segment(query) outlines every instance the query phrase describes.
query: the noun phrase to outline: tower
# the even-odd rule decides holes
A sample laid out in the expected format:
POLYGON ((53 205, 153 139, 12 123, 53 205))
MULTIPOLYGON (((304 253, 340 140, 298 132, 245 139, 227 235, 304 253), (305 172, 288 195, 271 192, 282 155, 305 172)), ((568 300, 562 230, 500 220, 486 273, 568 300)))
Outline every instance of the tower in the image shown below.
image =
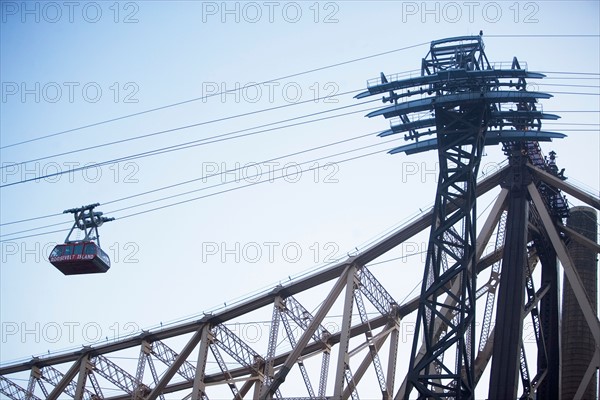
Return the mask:
POLYGON ((469 399, 474 397, 475 322, 477 243, 476 216, 476 180, 484 146, 503 143, 511 164, 511 172, 505 183, 509 193, 507 237, 511 247, 505 246, 503 284, 500 289, 498 312, 512 323, 503 324, 507 330, 496 339, 492 369, 498 372, 493 376, 491 386, 499 388, 498 398, 513 398, 516 394, 517 381, 516 368, 519 359, 520 343, 514 344, 522 330, 522 313, 514 313, 515 306, 522 309, 526 256, 527 186, 531 181, 526 170, 528 141, 551 140, 565 135, 541 131, 541 121, 559 117, 541 112, 537 104, 539 99, 549 99, 551 94, 527 91, 527 79, 544 78, 543 74, 528 72, 515 57, 510 65, 491 64, 485 53, 482 35, 450 38, 432 41, 428 55, 422 60, 420 76, 406 78, 381 74, 380 81, 372 81, 367 92, 359 94, 357 98, 389 92, 382 100, 393 104, 371 113, 369 117, 382 115, 386 118, 393 118, 390 129, 379 134, 385 136, 405 132, 405 139, 415 143, 394 149, 391 153, 405 152, 409 154, 437 148, 440 170, 418 311, 405 397, 415 388, 422 397, 469 399), (424 136, 436 135, 433 139, 421 140, 424 136), (499 389, 510 388, 511 394, 499 389), (423 347, 419 344, 423 334, 423 347))

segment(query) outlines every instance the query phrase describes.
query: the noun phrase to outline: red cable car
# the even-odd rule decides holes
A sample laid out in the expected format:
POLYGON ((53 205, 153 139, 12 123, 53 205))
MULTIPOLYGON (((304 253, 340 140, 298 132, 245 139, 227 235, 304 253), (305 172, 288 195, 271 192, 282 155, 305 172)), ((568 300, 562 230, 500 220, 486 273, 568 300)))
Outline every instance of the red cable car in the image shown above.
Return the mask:
POLYGON ((49 257, 50 263, 60 270, 63 274, 68 275, 96 273, 102 273, 107 272, 110 267, 110 260, 107 254, 94 242, 89 241, 85 242, 75 242, 56 245, 49 257))
POLYGON ((110 260, 108 256, 100 247, 99 240, 98 227, 104 223, 113 220, 113 218, 102 217, 102 213, 93 211, 94 208, 100 204, 93 204, 79 208, 66 210, 64 213, 74 213, 75 222, 63 244, 56 245, 49 257, 49 262, 65 275, 87 274, 94 273, 106 273, 110 267, 110 260), (76 228, 84 231, 85 235, 84 240, 69 240, 70 236, 76 228))

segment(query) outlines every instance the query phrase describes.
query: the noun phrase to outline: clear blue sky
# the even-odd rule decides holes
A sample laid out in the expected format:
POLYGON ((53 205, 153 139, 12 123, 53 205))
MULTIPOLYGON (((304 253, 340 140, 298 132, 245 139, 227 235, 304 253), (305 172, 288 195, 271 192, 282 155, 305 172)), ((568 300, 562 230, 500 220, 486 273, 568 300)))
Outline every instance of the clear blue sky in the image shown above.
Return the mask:
MULTIPOLYGON (((101 243, 114 263, 105 275, 65 277, 45 260, 54 243, 63 241, 71 222, 66 215, 1 226, 2 262, 0 272, 1 363, 84 344, 87 339, 105 339, 201 313, 346 254, 431 205, 435 188, 436 154, 390 156, 384 151, 403 142, 401 138, 380 139, 374 134, 388 128, 388 121, 363 117, 379 101, 359 106, 352 96, 381 72, 392 73, 418 69, 432 39, 483 33, 489 61, 509 61, 515 56, 533 71, 547 71, 548 78, 538 88, 555 96, 543 104, 544 110, 562 115, 561 124, 548 124, 544 129, 567 133, 568 139, 542 146, 543 152, 558 151, 558 164, 573 183, 599 194, 599 7, 596 1, 436 3, 387 1, 373 2, 194 2, 190 1, 80 2, 71 7, 62 3, 2 1, 0 68, 2 87, 0 125, 2 185, 108 160, 108 165, 1 188, 1 224, 60 213, 65 209, 99 201, 104 214, 118 219, 101 227, 101 243), (114 162, 119 158, 346 106, 352 107, 266 127, 262 129, 351 112, 343 116, 137 159, 114 162), (116 200, 245 165, 256 163, 362 135, 366 137, 255 166, 124 200, 116 200), (240 87, 244 89, 36 140, 42 137, 240 87), (271 178, 269 182, 138 215, 131 214, 271 178), (219 119, 223 120, 107 146, 101 144, 219 119), (251 85, 385 52, 391 53, 278 80, 258 87, 251 85), (282 178, 303 163, 302 168, 325 167, 282 178), (139 204, 194 190, 200 191, 145 205, 139 204), (347 158, 375 151, 380 153, 345 162, 347 158), (332 155, 370 145, 378 146, 336 156, 332 155), (58 230, 63 231, 19 239, 24 236, 58 230), (592 73, 596 75, 568 75, 560 72, 592 73), (318 97, 353 92, 326 99, 318 97)), ((376 267, 397 300, 403 300, 423 275, 416 258, 376 267)), ((491 147, 481 169, 492 172, 504 158, 499 149, 491 147)), ((404 251, 424 250, 424 239, 404 251)))

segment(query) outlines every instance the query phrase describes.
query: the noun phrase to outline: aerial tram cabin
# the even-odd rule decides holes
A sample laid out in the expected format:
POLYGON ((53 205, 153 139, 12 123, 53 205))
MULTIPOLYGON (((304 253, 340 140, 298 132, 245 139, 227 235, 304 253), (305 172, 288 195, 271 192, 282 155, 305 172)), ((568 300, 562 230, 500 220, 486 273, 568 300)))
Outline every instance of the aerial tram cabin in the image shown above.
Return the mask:
POLYGON ((64 213, 73 213, 76 221, 68 234, 64 244, 58 244, 52 251, 49 257, 49 262, 65 275, 75 275, 82 274, 103 273, 107 272, 110 267, 110 260, 108 256, 101 248, 99 242, 98 227, 103 223, 114 219, 103 217, 101 212, 94 212, 93 208, 100 204, 93 204, 81 208, 65 210, 64 213), (68 240, 76 227, 85 232, 85 238, 82 240, 68 240), (91 233, 95 233, 94 237, 91 233))
POLYGON ((85 242, 74 242, 56 245, 49 257, 49 262, 66 275, 100 273, 107 272, 110 267, 110 260, 107 254, 95 243, 91 241, 85 242))

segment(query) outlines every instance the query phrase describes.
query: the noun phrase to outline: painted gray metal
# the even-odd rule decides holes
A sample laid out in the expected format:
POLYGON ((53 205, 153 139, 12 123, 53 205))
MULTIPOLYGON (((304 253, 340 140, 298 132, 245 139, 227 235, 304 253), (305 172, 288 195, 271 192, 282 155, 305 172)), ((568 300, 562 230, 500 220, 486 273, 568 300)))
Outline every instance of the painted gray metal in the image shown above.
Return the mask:
MULTIPOLYGON (((483 145, 502 143, 506 149, 519 149, 524 140, 537 141, 563 137, 560 133, 540 131, 539 119, 557 119, 534 109, 537 100, 551 97, 547 94, 525 91, 526 79, 544 77, 521 68, 515 58, 512 70, 492 69, 484 53, 480 36, 435 40, 421 70, 429 75, 391 82, 383 75, 380 84, 368 86, 368 95, 401 90, 384 101, 397 103, 376 114, 388 117, 432 110, 444 116, 445 121, 412 122, 405 120, 391 128, 408 130, 412 139, 428 134, 417 130, 433 125, 440 141, 419 140, 412 149, 439 149, 442 162, 457 156, 472 156, 475 161, 465 162, 460 172, 442 171, 443 184, 457 188, 456 192, 438 190, 437 199, 445 203, 342 262, 195 321, 142 334, 116 342, 0 367, 0 392, 12 399, 36 399, 36 382, 47 398, 77 397, 104 398, 97 377, 111 383, 118 393, 107 397, 112 400, 171 398, 177 392, 185 392, 185 398, 208 399, 212 385, 229 385, 235 397, 274 398, 300 398, 296 392, 286 391, 286 377, 297 366, 311 398, 324 398, 330 392, 337 398, 357 398, 369 369, 374 371, 383 398, 406 398, 417 385, 420 396, 473 398, 474 389, 490 360, 501 367, 492 367, 492 398, 500 396, 516 397, 516 375, 520 373, 524 399, 543 387, 552 372, 548 361, 539 357, 536 371, 521 349, 523 317, 532 316, 539 350, 544 352, 545 318, 537 318, 537 304, 551 298, 552 286, 543 282, 536 291, 532 273, 540 249, 525 247, 526 237, 544 236, 561 261, 598 349, 600 325, 559 230, 582 240, 561 226, 540 189, 543 185, 565 191, 600 209, 600 200, 582 192, 547 171, 545 163, 525 152, 534 164, 520 167, 531 171, 534 183, 511 187, 516 172, 504 169, 481 182, 474 182, 483 145), (427 228, 433 228, 430 238, 450 256, 461 260, 460 264, 447 263, 427 286, 427 293, 399 305, 368 268, 368 264, 427 228), (421 343, 417 332, 411 362, 414 366, 429 358, 421 376, 409 371, 397 392, 394 383, 399 345, 399 326, 402 318, 418 310, 417 319, 428 319, 425 309, 439 311, 439 318, 429 320, 425 326, 430 343, 421 343), (264 356, 223 325, 266 307, 273 307, 269 348, 264 356), (500 278, 500 290, 509 293, 491 297, 496 300, 502 320, 511 319, 510 329, 488 326, 481 336, 486 342, 475 352, 474 307, 477 299, 496 290, 500 278), (402 91, 414 85, 434 85, 451 77, 459 85, 475 76, 482 81, 483 92, 461 93, 436 93, 436 97, 398 102, 415 94, 430 95, 424 87, 415 92, 402 91), (502 190, 479 236, 475 239, 474 212, 475 197, 503 185, 502 190), (452 372, 449 365, 440 369, 440 347, 431 355, 431 343, 441 343, 440 338, 460 342, 459 358, 464 368, 452 372), (294 296, 333 280, 314 316, 294 296), (502 215, 507 208, 518 209, 519 218, 509 217, 508 233, 497 240, 493 251, 483 254, 495 228, 503 229, 502 215), (322 323, 336 302, 343 303, 342 327, 336 332, 328 332, 322 323), (140 357, 131 371, 109 358, 114 354, 139 346, 140 357), (216 352, 220 349, 233 360, 230 366, 223 361, 219 372, 205 373, 210 351, 216 352), (310 381, 311 371, 303 360, 322 354, 320 369, 312 369, 313 382, 318 376, 319 386, 316 397, 310 381), (528 110, 512 111, 484 107, 504 102, 528 104, 528 110), (463 69, 456 68, 456 49, 474 55, 463 69), (492 279, 477 289, 475 277, 492 266, 492 279), (12 375, 28 371, 32 374, 25 390, 12 375), (466 126, 480 120, 489 131, 470 134, 466 126), (518 79, 515 83, 502 83, 490 92, 493 77, 518 79), (277 352, 277 338, 288 340, 292 349, 277 352), (519 274, 517 270, 507 273, 511 265, 522 265, 526 259, 528 272, 519 274), (459 104, 471 109, 466 118, 452 109, 459 104), (61 363, 68 371, 44 381, 61 363), (513 298, 513 314, 508 300, 514 292, 527 293, 527 298, 513 298), (509 393, 499 394, 496 388, 512 380, 509 393), (378 313, 367 316, 363 296, 378 313), (163 341, 185 338, 185 344, 174 347, 163 341), (328 369, 332 349, 338 352, 334 368, 328 369), (368 350, 358 365, 350 361, 364 350, 368 350), (464 237, 455 226, 461 220, 467 227, 464 237), (160 361, 167 369, 157 375, 155 361, 160 361), (299 337, 292 336, 291 323, 301 329, 299 337), (355 301, 360 319, 357 323, 352 312, 355 301), (532 129, 520 129, 523 118, 532 129), (390 346, 385 360, 381 347, 390 346), (475 149, 468 152, 460 148, 466 144, 475 149), (144 372, 146 363, 150 366, 151 376, 144 372), (514 123, 515 130, 502 129, 514 123), (439 301, 426 304, 432 297, 439 301), (457 189, 466 184, 464 193, 457 189), (507 206, 509 197, 514 206, 507 206)), ((600 361, 600 353, 596 350, 575 393, 581 396, 600 361)), ((544 268, 550 273, 557 266, 547 262, 544 268)))
MULTIPOLYGON (((485 145, 497 145, 509 141, 521 140, 536 141, 551 141, 554 139, 561 139, 567 136, 564 134, 555 132, 537 131, 520 131, 512 130, 510 131, 499 131, 489 132, 485 139, 485 145)), ((396 154, 404 152, 408 155, 438 149, 438 141, 435 137, 434 139, 428 139, 395 148, 389 151, 389 154, 396 154)))
MULTIPOLYGON (((141 335, 118 342, 61 355, 36 359, 26 363, 5 367, 1 370, 0 391, 10 399, 40 398, 39 385, 37 393, 33 394, 10 379, 15 370, 35 372, 38 367, 43 375, 61 364, 71 366, 69 377, 59 376, 52 383, 46 382, 55 397, 62 398, 73 384, 79 380, 77 375, 84 365, 83 360, 88 358, 96 368, 89 371, 84 398, 91 398, 92 394, 100 392, 95 376, 123 376, 123 394, 100 397, 120 400, 131 399, 131 382, 136 382, 135 392, 139 399, 159 397, 172 398, 175 392, 196 390, 196 398, 207 399, 212 385, 227 382, 224 373, 205 374, 207 348, 212 347, 210 330, 219 324, 218 320, 233 321, 256 307, 273 306, 279 298, 290 299, 291 293, 298 294, 328 280, 339 278, 348 265, 347 261, 288 285, 276 288, 271 292, 249 300, 243 305, 203 319, 154 332, 146 332, 141 335), (98 362, 97 358, 101 355, 108 359, 126 348, 140 348, 149 365, 153 362, 168 363, 169 377, 146 378, 141 382, 136 376, 136 366, 130 371, 116 373, 117 368, 105 362, 98 362), (195 335, 182 347, 163 346, 164 340, 190 334, 199 331, 199 336, 195 335), (194 366, 194 374, 192 378, 186 365, 194 366), (331 278, 334 270, 337 278, 331 278)), ((418 297, 399 305, 395 305, 392 297, 376 288, 387 286, 371 279, 377 279, 370 271, 359 268, 354 281, 370 288, 367 292, 360 291, 370 303, 388 305, 379 310, 392 315, 369 316, 367 324, 362 321, 352 325, 347 334, 351 338, 366 337, 371 331, 373 345, 378 349, 386 343, 390 343, 389 353, 377 352, 384 366, 388 364, 386 383, 390 397, 401 398, 399 389, 395 389, 388 372, 395 366, 398 347, 398 324, 401 319, 415 311, 418 305, 418 297)), ((428 227, 432 214, 428 213, 408 226, 401 228, 351 259, 357 265, 366 264, 428 227)), ((500 259, 497 251, 483 256, 483 249, 500 217, 507 191, 503 190, 485 224, 481 236, 478 240, 477 258, 482 257, 478 262, 476 270, 480 273, 500 259)), ((323 354, 326 361, 329 348, 338 346, 342 332, 331 332, 325 342, 314 340, 314 336, 296 352, 302 357, 323 354)), ((239 366, 228 370, 229 379, 246 381, 239 387, 239 392, 251 395, 258 378, 248 366, 239 366)), ((375 373, 371 353, 367 353, 357 368, 351 371, 352 379, 359 391, 366 375, 375 373)), ((504 179, 507 171, 503 170, 478 185, 478 195, 493 189, 504 179)), ((273 360, 273 369, 278 371, 291 356, 291 352, 275 353, 273 360)), ((320 370, 306 368, 307 375, 322 382, 323 370, 327 376, 328 367, 320 370)), ((283 382, 279 387, 284 398, 301 398, 302 394, 288 391, 283 382)), ((344 382, 342 398, 351 398, 352 386, 344 382)), ((478 365, 484 371, 488 361, 485 348, 478 365)), ((543 286, 537 292, 536 298, 544 300, 549 289, 543 286)), ((491 330, 488 341, 493 343, 495 334, 491 330)), ((326 390, 320 391, 315 398, 323 398, 326 390)), ((343 279, 342 288, 347 287, 348 279, 343 279)), ((536 375, 534 370, 529 377, 533 381, 536 375)), ((368 342, 363 342, 362 347, 368 347, 368 342)), ((320 389, 326 386, 319 384, 320 389)), ((531 311, 527 308, 525 314, 531 311)))

